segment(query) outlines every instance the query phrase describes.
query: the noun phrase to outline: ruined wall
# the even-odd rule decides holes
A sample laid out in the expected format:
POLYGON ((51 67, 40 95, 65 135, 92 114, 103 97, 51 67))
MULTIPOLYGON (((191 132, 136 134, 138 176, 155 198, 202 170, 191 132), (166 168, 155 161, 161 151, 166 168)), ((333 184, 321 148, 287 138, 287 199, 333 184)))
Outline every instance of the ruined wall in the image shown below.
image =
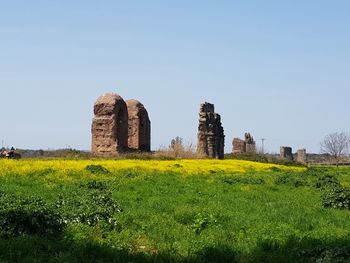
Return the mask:
POLYGON ((245 134, 246 152, 251 153, 255 153, 256 151, 256 144, 253 138, 250 133, 245 133, 245 134))
POLYGON ((243 140, 239 138, 234 138, 232 143, 233 145, 233 151, 232 149, 233 154, 242 154, 246 152, 246 142, 243 140))
POLYGON ((149 118, 148 113, 143 104, 136 100, 131 99, 126 101, 128 112, 128 148, 141 151, 150 151, 151 139, 151 124, 149 118))
POLYGON ((128 113, 126 104, 122 97, 114 93, 108 93, 99 97, 95 103, 94 108, 94 113, 95 115, 92 122, 92 154, 95 156, 114 156, 126 151, 128 148, 128 113))
POLYGON ((297 152, 297 162, 304 163, 306 163, 307 162, 306 149, 299 149, 297 152))
POLYGON ((224 159, 224 130, 221 123, 221 116, 214 111, 214 105, 206 102, 201 104, 199 116, 198 138, 197 151, 199 154, 203 154, 211 158, 215 158, 224 159))
POLYGON ((233 145, 233 151, 232 149, 233 154, 239 154, 256 152, 256 144, 253 138, 250 133, 245 133, 244 137, 246 138, 243 140, 239 138, 234 138, 232 143, 233 145))
POLYGON ((281 146, 280 149, 280 158, 284 160, 293 161, 294 158, 293 157, 292 148, 291 147, 287 147, 281 146))

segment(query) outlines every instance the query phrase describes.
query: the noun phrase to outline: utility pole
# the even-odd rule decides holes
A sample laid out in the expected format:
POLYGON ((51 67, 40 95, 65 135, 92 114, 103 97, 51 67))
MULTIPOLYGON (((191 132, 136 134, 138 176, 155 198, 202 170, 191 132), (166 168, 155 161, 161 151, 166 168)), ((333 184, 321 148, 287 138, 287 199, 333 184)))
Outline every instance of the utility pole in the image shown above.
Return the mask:
POLYGON ((264 154, 264 142, 266 139, 265 138, 261 138, 262 144, 262 154, 264 154))

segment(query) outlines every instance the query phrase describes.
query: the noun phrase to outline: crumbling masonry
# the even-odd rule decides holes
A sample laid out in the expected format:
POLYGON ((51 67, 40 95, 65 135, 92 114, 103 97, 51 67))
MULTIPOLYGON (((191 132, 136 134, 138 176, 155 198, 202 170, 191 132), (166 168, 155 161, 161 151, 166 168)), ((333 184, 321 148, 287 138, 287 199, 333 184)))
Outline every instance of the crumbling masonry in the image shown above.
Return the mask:
POLYGON ((245 133, 245 140, 243 140, 239 138, 234 138, 232 143, 233 147, 233 151, 232 149, 233 154, 253 153, 256 152, 256 144, 253 138, 250 133, 245 133))
POLYGON ((283 160, 292 161, 294 160, 292 150, 292 148, 290 147, 281 146, 280 149, 280 158, 283 160))
POLYGON ((307 162, 307 158, 306 149, 299 149, 297 152, 297 162, 304 163, 306 163, 307 162))
POLYGON ((122 97, 114 93, 106 93, 98 98, 94 106, 94 117, 92 123, 92 155, 96 156, 107 157, 115 156, 121 153, 127 152, 131 150, 150 151, 150 123, 147 112, 141 103, 133 100, 129 101, 129 105, 126 104, 122 97))
POLYGON ((150 127, 150 122, 149 118, 148 113, 143 104, 136 100, 132 99, 126 101, 127 106, 128 110, 128 148, 141 151, 150 151, 150 139, 151 141, 150 134, 151 136, 150 127))
POLYGON ((202 104, 201 103, 199 117, 198 138, 197 151, 200 155, 204 155, 208 157, 213 158, 224 159, 224 138, 225 140, 224 130, 221 123, 221 116, 214 111, 214 105, 206 102, 202 104))

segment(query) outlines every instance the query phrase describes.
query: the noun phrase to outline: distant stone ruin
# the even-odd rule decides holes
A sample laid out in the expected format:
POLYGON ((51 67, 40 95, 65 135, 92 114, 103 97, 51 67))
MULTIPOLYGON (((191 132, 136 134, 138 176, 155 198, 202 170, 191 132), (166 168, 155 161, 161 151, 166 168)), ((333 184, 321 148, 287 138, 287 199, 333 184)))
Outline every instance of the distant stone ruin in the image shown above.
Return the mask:
POLYGON ((251 153, 255 153, 256 151, 256 144, 253 138, 250 133, 245 133, 245 138, 246 148, 246 152, 251 153))
POLYGON ((127 106, 122 97, 114 93, 107 93, 98 98, 94 106, 94 112, 95 116, 92 123, 92 154, 96 156, 113 156, 128 150, 128 115, 127 106))
POLYGON ((306 149, 299 149, 297 152, 297 162, 304 163, 306 163, 307 162, 306 149))
POLYGON ((150 123, 147 112, 141 103, 133 100, 129 101, 129 108, 121 96, 114 93, 106 93, 98 98, 94 106, 94 113, 95 115, 92 122, 92 155, 96 156, 107 157, 115 156, 131 150, 150 150, 150 123), (129 139, 129 131, 132 138, 129 139), (128 111, 128 110, 130 110, 130 119, 128 111))
POLYGON ((292 148, 290 147, 281 146, 280 149, 280 159, 286 160, 288 161, 292 161, 294 160, 292 150, 292 148))
POLYGON ((232 149, 233 154, 253 153, 256 152, 256 144, 253 138, 250 133, 245 133, 245 140, 243 140, 239 138, 234 138, 232 143, 233 147, 233 151, 232 149))
POLYGON ((150 119, 149 118, 148 113, 143 104, 136 100, 132 99, 126 101, 128 112, 128 148, 141 151, 150 151, 151 129, 150 119))
POLYGON ((224 140, 225 136, 224 134, 224 130, 221 123, 221 116, 214 111, 214 105, 206 102, 202 104, 201 103, 199 117, 198 138, 197 151, 199 154, 203 154, 208 157, 213 158, 224 159, 224 140))
POLYGON ((233 150, 233 154, 242 154, 246 152, 246 142, 243 140, 239 138, 234 138, 233 141, 233 150))

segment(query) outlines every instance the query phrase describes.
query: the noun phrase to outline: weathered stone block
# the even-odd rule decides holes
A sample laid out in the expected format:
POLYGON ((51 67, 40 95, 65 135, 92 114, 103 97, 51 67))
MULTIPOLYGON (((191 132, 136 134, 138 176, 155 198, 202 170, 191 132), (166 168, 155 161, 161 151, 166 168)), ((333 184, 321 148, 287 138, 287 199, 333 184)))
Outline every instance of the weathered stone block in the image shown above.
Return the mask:
POLYGON ((292 161, 293 161, 294 158, 293 157, 292 148, 290 147, 281 146, 280 149, 280 158, 285 160, 292 161))
POLYGON ((132 99, 126 101, 128 110, 128 118, 129 116, 128 125, 128 148, 141 151, 150 151, 151 145, 151 125, 148 113, 143 104, 136 100, 132 99))
POLYGON ((234 138, 233 141, 233 150, 233 154, 241 154, 246 152, 246 143, 245 141, 238 138, 234 138))
POLYGON ((201 104, 199 116, 198 138, 197 151, 199 154, 203 154, 211 158, 215 158, 222 159, 224 158, 224 140, 225 136, 221 121, 221 116, 214 111, 214 105, 207 102, 201 104))
POLYGON ((233 154, 242 154, 247 152, 250 153, 256 152, 256 144, 253 138, 250 133, 245 133, 245 138, 246 139, 242 140, 239 138, 234 138, 232 143, 233 145, 233 151, 232 149, 233 154))
POLYGON ((255 153, 256 151, 256 144, 253 138, 250 133, 245 133, 245 137, 246 147, 246 152, 251 153, 255 153))
POLYGON ((128 113, 126 104, 122 97, 114 93, 107 93, 98 98, 94 106, 94 116, 92 124, 92 154, 95 156, 114 156, 126 151, 128 148, 128 113))
POLYGON ((301 163, 306 163, 307 161, 306 149, 299 149, 297 152, 297 161, 301 163))

